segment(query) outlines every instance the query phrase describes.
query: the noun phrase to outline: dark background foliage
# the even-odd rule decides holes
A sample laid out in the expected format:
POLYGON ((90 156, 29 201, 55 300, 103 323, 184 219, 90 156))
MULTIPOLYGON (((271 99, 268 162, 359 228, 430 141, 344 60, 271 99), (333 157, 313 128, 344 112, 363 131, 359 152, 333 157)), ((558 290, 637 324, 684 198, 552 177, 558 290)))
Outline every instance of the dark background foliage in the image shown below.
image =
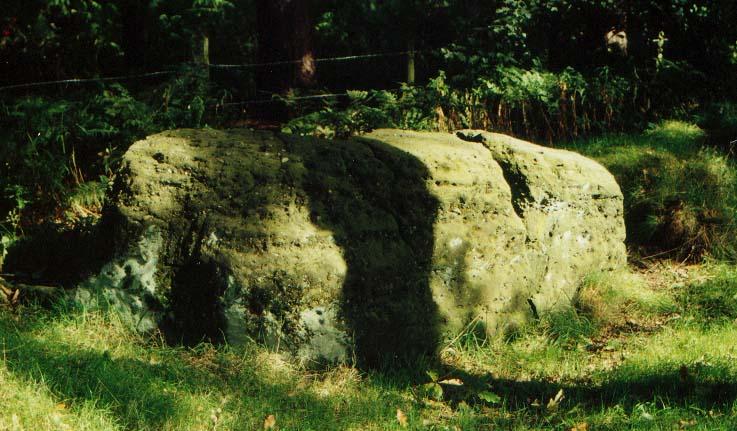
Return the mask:
POLYGON ((682 119, 700 123, 709 133, 705 144, 728 151, 737 134, 737 109, 733 103, 737 90, 733 77, 737 69, 737 6, 732 0, 701 1, 561 0, 276 0, 6 0, 0 18, 0 215, 4 237, 8 238, 41 221, 68 222, 96 214, 118 158, 135 139, 160 130, 177 127, 240 126, 278 128, 291 133, 339 137, 385 126, 430 130, 449 130, 468 127, 496 130, 550 144, 605 133, 643 130, 663 119, 682 119), (627 53, 606 48, 605 35, 611 30, 627 32, 627 53), (122 79, 23 86, 27 83, 126 76, 122 79), (413 82, 408 71, 409 50, 414 52, 413 82), (334 59, 369 53, 387 54, 368 58, 334 59))

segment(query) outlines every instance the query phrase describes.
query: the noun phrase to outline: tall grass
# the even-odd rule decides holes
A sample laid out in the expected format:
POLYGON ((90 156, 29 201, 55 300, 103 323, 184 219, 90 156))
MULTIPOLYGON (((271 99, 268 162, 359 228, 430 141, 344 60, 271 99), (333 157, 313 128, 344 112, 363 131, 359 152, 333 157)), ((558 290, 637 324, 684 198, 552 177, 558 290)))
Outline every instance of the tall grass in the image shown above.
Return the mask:
POLYGON ((643 135, 615 135, 574 142, 567 146, 599 161, 613 173, 623 190, 628 243, 646 255, 666 256, 697 261, 707 254, 720 258, 734 259, 737 255, 734 238, 737 233, 737 169, 733 161, 718 151, 703 146, 705 133, 695 125, 674 121, 667 121, 650 127, 643 135))

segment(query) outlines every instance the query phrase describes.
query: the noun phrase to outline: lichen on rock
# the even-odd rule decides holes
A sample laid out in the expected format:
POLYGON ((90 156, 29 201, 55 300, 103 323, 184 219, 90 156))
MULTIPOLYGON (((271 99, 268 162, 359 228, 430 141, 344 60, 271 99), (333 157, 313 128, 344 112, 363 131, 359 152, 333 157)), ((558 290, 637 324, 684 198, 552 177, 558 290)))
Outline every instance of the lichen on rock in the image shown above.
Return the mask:
POLYGON ((117 311, 123 320, 136 330, 146 332, 156 329, 162 319, 162 311, 155 297, 157 289, 156 276, 162 241, 161 233, 153 226, 149 226, 138 240, 119 252, 115 258, 103 266, 99 273, 82 282, 73 292, 73 299, 85 307, 108 307, 117 311))

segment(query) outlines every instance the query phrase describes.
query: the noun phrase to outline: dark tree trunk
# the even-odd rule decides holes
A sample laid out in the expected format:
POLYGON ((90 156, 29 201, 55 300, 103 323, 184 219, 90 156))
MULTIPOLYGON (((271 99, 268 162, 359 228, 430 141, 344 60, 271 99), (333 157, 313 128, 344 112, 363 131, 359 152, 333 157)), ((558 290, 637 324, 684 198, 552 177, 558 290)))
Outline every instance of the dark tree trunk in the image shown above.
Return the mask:
POLYGON ((140 70, 146 68, 146 46, 149 5, 149 0, 126 0, 122 3, 120 11, 122 20, 122 42, 121 46, 125 57, 126 64, 129 70, 140 70))
POLYGON ((206 86, 209 81, 210 77, 209 64, 210 66, 209 45, 209 37, 207 31, 201 28, 192 35, 192 59, 198 70, 198 76, 203 79, 206 86))
POLYGON ((294 84, 300 87, 310 87, 315 85, 316 65, 314 53, 313 38, 313 23, 310 4, 310 0, 292 0, 294 8, 292 14, 293 32, 290 44, 292 58, 296 59, 300 61, 293 71, 294 84))
POLYGON ((264 63, 287 61, 296 61, 292 64, 277 65, 259 68, 256 76, 259 89, 274 92, 279 92, 289 88, 307 88, 315 85, 316 66, 313 48, 311 5, 309 0, 258 0, 257 5, 258 61, 264 63))

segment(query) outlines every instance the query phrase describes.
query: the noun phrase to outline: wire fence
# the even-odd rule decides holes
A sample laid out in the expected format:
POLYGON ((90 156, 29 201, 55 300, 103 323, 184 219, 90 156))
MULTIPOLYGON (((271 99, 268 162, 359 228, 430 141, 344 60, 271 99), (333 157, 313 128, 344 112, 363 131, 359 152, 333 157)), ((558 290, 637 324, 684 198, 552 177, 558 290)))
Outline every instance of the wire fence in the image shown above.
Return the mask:
POLYGON ((280 99, 273 98, 271 99, 259 99, 234 102, 228 102, 209 105, 211 107, 247 106, 251 105, 273 103, 278 102, 317 99, 337 98, 342 97, 348 97, 348 93, 325 93, 327 94, 322 94, 302 96, 297 96, 287 97, 280 99))
MULTIPOLYGON (((401 51, 397 52, 380 53, 335 57, 321 58, 313 59, 317 63, 351 61, 365 59, 376 58, 380 58, 400 56, 420 53, 422 51, 401 51)), ((209 64, 209 67, 215 69, 243 69, 284 65, 297 64, 302 63, 303 60, 289 60, 285 61, 281 61, 262 63, 240 64, 209 64)))
POLYGON ((17 84, 0 87, 0 91, 18 89, 40 87, 54 85, 63 85, 78 84, 120 81, 140 79, 176 74, 176 71, 160 71, 156 72, 138 74, 108 77, 77 79, 70 79, 17 84))
MULTIPOLYGON (((164 70, 154 72, 107 77, 72 79, 36 82, 0 86, 0 92, 10 90, 38 88, 56 85, 77 85, 93 83, 128 81, 132 80, 140 80, 182 73, 176 70, 164 70)), ((385 58, 401 56, 411 56, 430 51, 403 51, 365 54, 345 56, 326 57, 313 59, 317 63, 342 62, 378 58, 385 58)), ((250 69, 275 66, 298 64, 304 60, 286 60, 282 61, 240 64, 219 64, 215 63, 203 65, 211 69, 250 69)), ((285 99, 272 98, 268 99, 257 99, 234 102, 221 103, 210 105, 214 107, 241 106, 276 103, 283 101, 285 99)), ((302 100, 346 97, 347 93, 323 94, 291 97, 287 100, 302 100)))

